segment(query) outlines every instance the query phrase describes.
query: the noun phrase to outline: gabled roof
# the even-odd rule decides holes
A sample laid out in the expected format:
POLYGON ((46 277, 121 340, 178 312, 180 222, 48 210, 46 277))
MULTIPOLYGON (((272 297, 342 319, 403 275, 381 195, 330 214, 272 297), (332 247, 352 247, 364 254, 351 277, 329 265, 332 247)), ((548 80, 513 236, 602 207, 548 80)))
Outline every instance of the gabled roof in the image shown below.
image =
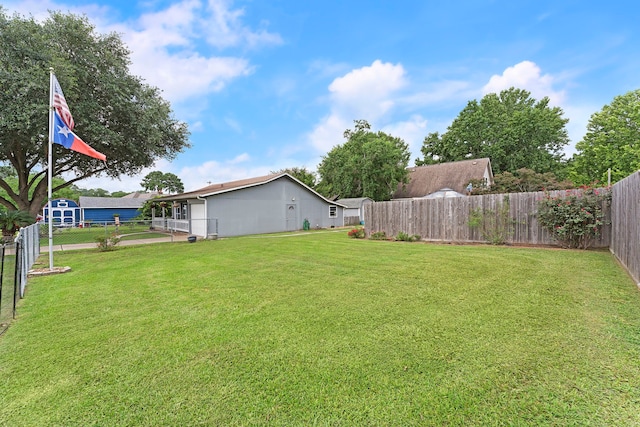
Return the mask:
POLYGON ((173 201, 191 199, 201 198, 223 193, 240 190, 246 188, 253 187, 269 183, 278 179, 285 177, 297 183, 327 202, 344 207, 344 205, 329 200, 288 173, 278 173, 257 177, 222 183, 214 184, 189 192, 167 196, 155 199, 159 201, 173 201))
POLYGON ((151 198, 155 197, 159 195, 159 193, 155 192, 145 192, 135 191, 137 192, 130 193, 124 196, 121 197, 124 198, 129 198, 147 200, 151 198))
POLYGON ((124 208, 137 209, 141 208, 145 201, 145 199, 137 198, 120 198, 98 197, 79 196, 79 206, 82 208, 124 208))
POLYGON ((420 166, 409 168, 409 181, 404 187, 400 186, 393 197, 394 199, 405 198, 424 197, 444 188, 448 188, 460 193, 465 193, 467 186, 472 179, 482 180, 486 171, 488 170, 489 178, 489 184, 493 184, 493 175, 489 158, 481 158, 452 162, 420 166))
POLYGON ((343 205, 348 208, 352 209, 361 208, 364 202, 373 202, 373 200, 367 197, 361 197, 359 198, 348 198, 338 199, 337 202, 343 205))

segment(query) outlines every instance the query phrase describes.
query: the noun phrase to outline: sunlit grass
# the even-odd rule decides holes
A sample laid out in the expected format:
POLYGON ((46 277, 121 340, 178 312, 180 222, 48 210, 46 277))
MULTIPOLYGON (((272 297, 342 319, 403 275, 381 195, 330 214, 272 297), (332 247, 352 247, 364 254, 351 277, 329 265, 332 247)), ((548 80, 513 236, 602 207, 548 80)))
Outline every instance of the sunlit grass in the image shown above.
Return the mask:
MULTIPOLYGON (((104 224, 84 227, 55 228, 52 234, 54 245, 67 245, 87 243, 96 243, 97 239, 106 237, 114 234, 122 236, 122 240, 143 239, 165 237, 168 235, 163 233, 151 231, 148 224, 125 223, 116 228, 112 223, 105 227, 104 224)), ((41 230, 40 246, 46 246, 49 244, 49 239, 48 229, 45 224, 41 230)))
POLYGON ((19 308, 19 318, 0 340, 0 425, 588 425, 631 425, 640 423, 640 298, 637 289, 608 253, 477 246, 430 245, 348 239, 345 231, 274 238, 241 238, 120 248, 116 252, 76 251, 57 254, 56 263, 72 266, 72 273, 31 279, 27 296, 19 308))

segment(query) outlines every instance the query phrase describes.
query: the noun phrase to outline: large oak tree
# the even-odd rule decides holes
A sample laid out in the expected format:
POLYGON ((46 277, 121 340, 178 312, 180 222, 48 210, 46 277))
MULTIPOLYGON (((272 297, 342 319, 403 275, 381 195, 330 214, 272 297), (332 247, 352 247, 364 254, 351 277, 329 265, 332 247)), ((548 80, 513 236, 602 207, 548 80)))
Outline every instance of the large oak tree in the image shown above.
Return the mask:
POLYGON ((437 132, 429 134, 425 139, 421 148, 424 158, 416 160, 416 165, 450 162, 472 158, 490 157, 493 170, 496 174, 507 171, 513 173, 522 168, 528 168, 538 173, 557 172, 563 168, 562 151, 569 141, 565 126, 569 119, 563 118, 563 111, 557 107, 550 107, 547 96, 537 102, 526 90, 511 88, 498 94, 492 93, 488 94, 479 101, 471 100, 442 136, 437 132))
POLYGON ((53 176, 76 176, 55 187, 54 191, 91 176, 106 176, 116 178, 122 175, 135 175, 161 158, 171 159, 188 145, 188 132, 186 124, 174 119, 169 103, 160 96, 159 90, 146 84, 139 78, 129 73, 129 52, 117 34, 99 34, 85 17, 53 12, 44 22, 15 15, 9 18, 0 7, 0 123, 0 163, 12 166, 18 178, 17 192, 0 176, 0 186, 6 193, 7 197, 0 197, 0 204, 11 210, 16 209, 27 211, 35 215, 47 200, 47 180, 42 178, 46 175, 47 162, 49 97, 49 68, 53 67, 76 123, 74 131, 86 142, 108 158, 105 163, 53 144, 53 176))
POLYGON ((355 129, 349 129, 344 132, 344 137, 348 139, 344 144, 334 147, 328 154, 324 156, 318 168, 318 173, 320 180, 317 188, 322 194, 344 198, 359 197, 368 197, 377 201, 389 200, 400 184, 407 182, 408 178, 407 166, 410 156, 408 146, 403 140, 380 131, 371 132, 369 123, 364 120, 355 120, 355 129))

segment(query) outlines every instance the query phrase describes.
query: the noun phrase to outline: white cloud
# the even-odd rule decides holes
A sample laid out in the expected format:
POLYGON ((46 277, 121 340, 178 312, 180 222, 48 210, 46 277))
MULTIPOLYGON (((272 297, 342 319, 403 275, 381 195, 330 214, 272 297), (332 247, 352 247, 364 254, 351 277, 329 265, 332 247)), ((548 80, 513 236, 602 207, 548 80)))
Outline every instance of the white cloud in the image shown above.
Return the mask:
POLYGON ((379 116, 393 106, 393 102, 389 96, 406 84, 404 68, 400 64, 383 63, 379 60, 375 60, 371 65, 354 70, 342 77, 336 78, 329 86, 329 90, 335 103, 361 110, 368 110, 379 116))
POLYGON ((277 45, 282 43, 281 37, 277 34, 271 33, 264 29, 260 29, 255 31, 243 25, 241 19, 244 14, 244 9, 231 10, 231 2, 226 0, 209 0, 208 4, 208 8, 210 15, 205 28, 209 44, 221 48, 235 46, 243 44, 253 48, 262 45, 277 45))
POLYGON ((244 163, 250 161, 251 159, 250 155, 247 153, 242 153, 231 160, 229 163, 230 164, 236 165, 240 163, 244 163))
POLYGON ((219 91, 236 78, 253 73, 253 68, 247 59, 229 56, 206 56, 196 51, 197 46, 205 42, 214 47, 229 47, 243 44, 252 47, 262 44, 275 44, 280 37, 276 34, 271 34, 261 30, 257 34, 241 24, 242 11, 232 11, 227 1, 210 1, 208 5, 204 5, 198 0, 185 0, 160 11, 144 14, 136 22, 112 26, 108 29, 120 32, 127 46, 131 49, 132 73, 142 76, 148 83, 161 89, 164 97, 170 101, 175 102, 219 91), (210 37, 211 32, 223 34, 225 37, 210 37))
POLYGON ((265 166, 248 166, 242 167, 241 164, 246 162, 250 159, 246 153, 240 155, 233 159, 220 162, 218 161, 208 161, 196 166, 185 167, 176 173, 184 183, 185 191, 192 191, 214 183, 219 183, 232 181, 242 179, 249 177, 262 176, 270 173, 270 169, 265 166))
POLYGON ((123 23, 112 21, 118 15, 110 7, 91 5, 79 6, 46 0, 28 0, 19 2, 8 1, 4 6, 10 11, 33 16, 40 20, 48 18, 48 9, 87 15, 100 33, 117 32, 131 52, 131 72, 142 77, 148 83, 162 90, 164 98, 173 103, 219 91, 235 79, 251 74, 254 69, 248 60, 239 56, 210 55, 199 53, 208 50, 201 45, 217 49, 234 47, 249 48, 281 44, 282 40, 278 34, 269 32, 263 28, 253 29, 245 25, 242 20, 244 13, 243 9, 232 9, 232 2, 225 0, 210 0, 206 3, 200 0, 185 0, 174 3, 163 9, 146 13, 134 20, 123 23))
POLYGON ((343 134, 346 129, 353 127, 353 120, 364 119, 372 123, 388 113, 396 104, 394 94, 406 85, 405 71, 401 64, 384 63, 377 59, 372 65, 353 70, 341 77, 336 78, 329 86, 330 98, 330 113, 323 118, 308 135, 309 144, 319 152, 326 152, 334 146, 344 142, 343 134))
POLYGON ((445 80, 430 85, 429 90, 425 91, 416 92, 404 97, 402 100, 403 103, 413 108, 418 108, 431 105, 439 105, 451 103, 457 103, 461 100, 468 100, 477 96, 477 89, 473 89, 468 81, 452 80, 445 80))
POLYGON ((352 123, 353 122, 336 114, 331 114, 326 117, 317 125, 314 128, 308 136, 311 146, 315 148, 317 152, 322 153, 328 152, 330 150, 335 146, 344 142, 343 134, 346 129, 351 127, 352 123))
POLYGON ((410 119, 406 121, 396 122, 383 127, 382 131, 396 137, 402 138, 408 145, 412 156, 409 163, 413 165, 413 160, 421 155, 420 149, 427 133, 427 120, 420 115, 417 114, 410 117, 410 119))
POLYGON ((549 74, 542 75, 540 67, 533 62, 529 61, 523 61, 513 66, 506 68, 501 75, 493 75, 487 84, 482 88, 483 94, 494 93, 499 93, 500 91, 514 87, 527 90, 531 93, 532 97, 538 100, 546 96, 550 99, 550 104, 560 107, 565 99, 565 90, 558 91, 553 89, 553 85, 556 81, 554 77, 549 74))
MULTIPOLYGON (((142 189, 140 184, 145 176, 152 171, 170 172, 175 173, 171 166, 171 162, 160 158, 152 167, 143 169, 141 172, 136 175, 132 176, 121 175, 119 179, 114 179, 107 177, 90 177, 77 182, 76 185, 81 188, 85 188, 89 189, 96 188, 101 188, 110 192, 111 193, 118 191, 125 191, 129 192, 138 191, 142 189)), ((73 178, 76 176, 70 174, 70 175, 63 177, 68 180, 73 178)))

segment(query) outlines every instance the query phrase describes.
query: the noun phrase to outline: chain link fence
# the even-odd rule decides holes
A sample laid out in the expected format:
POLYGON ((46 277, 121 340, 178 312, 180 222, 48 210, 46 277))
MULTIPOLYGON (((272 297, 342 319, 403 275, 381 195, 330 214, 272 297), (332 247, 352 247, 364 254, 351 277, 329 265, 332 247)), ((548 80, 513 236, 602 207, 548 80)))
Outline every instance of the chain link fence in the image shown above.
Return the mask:
POLYGON ((8 326, 11 320, 15 318, 18 299, 24 297, 29 270, 36 261, 40 253, 39 240, 39 227, 37 223, 27 227, 21 228, 15 240, 1 245, 0 250, 0 334, 4 332, 8 326))
POLYGON ((15 318, 17 301, 19 293, 18 289, 16 257, 16 243, 0 244, 0 335, 4 332, 13 318, 15 318))
MULTIPOLYGON (((52 242, 54 250, 78 248, 84 248, 97 247, 99 241, 113 237, 118 237, 121 241, 159 239, 165 238, 170 238, 176 233, 169 230, 165 230, 154 228, 150 220, 138 220, 134 221, 85 222, 74 226, 54 226, 52 233, 52 242)), ((49 240, 49 231, 48 224, 42 222, 39 226, 40 245, 44 250, 48 250, 49 240)))

